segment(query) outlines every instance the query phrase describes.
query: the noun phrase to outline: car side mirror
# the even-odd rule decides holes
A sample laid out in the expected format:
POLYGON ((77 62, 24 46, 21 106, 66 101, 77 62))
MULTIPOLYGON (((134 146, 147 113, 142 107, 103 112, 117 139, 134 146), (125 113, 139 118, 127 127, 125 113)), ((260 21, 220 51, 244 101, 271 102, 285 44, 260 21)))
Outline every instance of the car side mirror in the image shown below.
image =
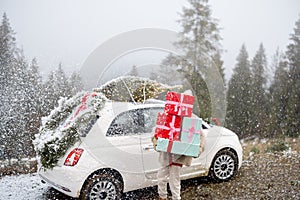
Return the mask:
POLYGON ((221 125, 219 120, 217 120, 219 119, 215 117, 213 118, 212 119, 212 120, 216 126, 220 126, 221 125))

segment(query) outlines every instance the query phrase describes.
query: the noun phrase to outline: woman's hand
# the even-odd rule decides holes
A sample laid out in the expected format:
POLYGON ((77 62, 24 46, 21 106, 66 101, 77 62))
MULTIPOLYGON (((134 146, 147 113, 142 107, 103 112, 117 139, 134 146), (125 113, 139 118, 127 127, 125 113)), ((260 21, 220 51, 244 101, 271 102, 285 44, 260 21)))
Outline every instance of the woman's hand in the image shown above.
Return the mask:
POLYGON ((151 139, 151 142, 152 140, 154 150, 156 150, 157 143, 157 139, 154 135, 151 139))

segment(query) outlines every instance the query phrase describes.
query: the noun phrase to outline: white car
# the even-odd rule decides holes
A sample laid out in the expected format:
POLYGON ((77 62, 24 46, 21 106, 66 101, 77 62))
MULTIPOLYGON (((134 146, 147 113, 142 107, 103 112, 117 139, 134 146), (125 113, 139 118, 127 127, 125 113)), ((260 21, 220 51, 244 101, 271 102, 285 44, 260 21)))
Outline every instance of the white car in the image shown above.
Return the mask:
MULTIPOLYGON (((120 199, 122 193, 155 185, 157 184, 157 172, 160 166, 158 159, 159 153, 154 150, 151 140, 153 134, 152 130, 155 125, 158 112, 163 112, 164 104, 160 103, 148 103, 136 105, 129 103, 125 103, 107 102, 105 106, 99 113, 99 118, 92 127, 88 134, 67 151, 65 156, 61 158, 53 169, 49 169, 39 168, 39 174, 41 179, 52 187, 69 196, 84 199, 120 199)), ((236 134, 225 128, 217 126, 212 126, 204 122, 202 126, 205 138, 205 147, 203 152, 198 158, 194 158, 190 167, 183 167, 181 173, 181 179, 186 179, 203 176, 208 176, 217 181, 227 181, 233 177, 241 166, 242 160, 242 147, 236 134)))

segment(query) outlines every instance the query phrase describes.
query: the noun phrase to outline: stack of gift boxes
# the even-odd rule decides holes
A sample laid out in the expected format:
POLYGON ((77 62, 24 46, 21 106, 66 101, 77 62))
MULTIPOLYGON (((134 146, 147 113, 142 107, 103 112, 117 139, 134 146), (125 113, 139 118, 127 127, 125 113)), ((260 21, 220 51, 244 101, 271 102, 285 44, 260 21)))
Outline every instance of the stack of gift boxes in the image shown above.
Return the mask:
POLYGON ((157 143, 156 150, 158 151, 171 153, 181 155, 191 156, 194 157, 198 157, 200 144, 200 136, 202 125, 201 119, 192 117, 193 106, 194 102, 194 97, 190 95, 173 92, 168 92, 166 96, 166 105, 165 103, 164 113, 158 113, 155 132, 155 136, 157 139, 157 143))

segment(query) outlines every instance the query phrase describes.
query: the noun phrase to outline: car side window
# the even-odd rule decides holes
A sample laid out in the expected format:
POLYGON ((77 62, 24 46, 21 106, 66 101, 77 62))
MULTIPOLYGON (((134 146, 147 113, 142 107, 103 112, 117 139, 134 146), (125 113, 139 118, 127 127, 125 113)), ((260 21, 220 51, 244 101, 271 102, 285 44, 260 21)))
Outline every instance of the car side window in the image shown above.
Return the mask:
POLYGON ((144 133, 150 133, 152 132, 154 127, 155 127, 158 113, 161 112, 161 113, 163 112, 163 108, 151 108, 147 109, 146 111, 146 108, 143 112, 145 125, 144 126, 144 133))
POLYGON ((137 109, 124 112, 119 115, 114 119, 109 128, 106 135, 109 136, 117 136, 134 135, 152 132, 152 130, 155 125, 157 114, 159 112, 163 110, 159 108, 144 108, 142 109, 137 109))
POLYGON ((111 124, 107 132, 107 136, 122 136, 127 135, 134 134, 139 132, 142 126, 143 122, 143 118, 142 118, 139 110, 130 110, 132 111, 127 111, 122 113, 115 118, 111 124))

